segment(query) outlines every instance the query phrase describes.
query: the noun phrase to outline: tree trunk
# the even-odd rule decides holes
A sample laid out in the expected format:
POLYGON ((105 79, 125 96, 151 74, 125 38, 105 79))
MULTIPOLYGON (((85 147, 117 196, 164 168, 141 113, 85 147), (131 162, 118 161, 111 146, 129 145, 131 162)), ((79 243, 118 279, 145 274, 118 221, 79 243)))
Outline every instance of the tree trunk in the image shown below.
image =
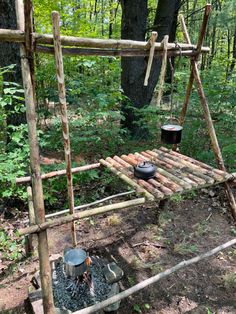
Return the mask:
MULTIPOLYGON (((146 137, 148 133, 146 126, 141 124, 142 115, 138 109, 143 108, 149 104, 152 98, 153 92, 159 77, 161 66, 161 58, 154 58, 148 84, 148 86, 144 86, 144 80, 148 59, 144 57, 134 57, 130 58, 124 57, 121 60, 121 66, 122 70, 121 75, 121 85, 126 98, 123 102, 121 111, 124 116, 124 120, 122 122, 123 127, 129 130, 132 137, 137 138, 146 137)), ((130 0, 121 0, 122 10, 122 15, 121 38, 141 41, 145 40, 146 34, 147 17, 148 13, 147 6, 147 0, 138 0, 134 1, 130 0)), ((165 35, 169 35, 171 40, 173 41, 175 37, 177 12, 180 6, 180 0, 159 0, 155 17, 153 31, 158 31, 158 41, 161 41, 165 35)))
MULTIPOLYGON (((4 81, 18 83, 22 85, 21 69, 20 62, 20 54, 19 45, 15 43, 9 42, 0 42, 0 67, 4 67, 12 64, 16 64, 15 69, 11 72, 4 73, 4 81)), ((0 28, 11 29, 17 29, 16 20, 15 4, 15 0, 0 0, 0 28)), ((9 114, 7 120, 7 125, 19 125, 26 122, 26 118, 25 113, 19 114, 9 114)), ((15 106, 14 100, 13 103, 10 109, 15 106)))

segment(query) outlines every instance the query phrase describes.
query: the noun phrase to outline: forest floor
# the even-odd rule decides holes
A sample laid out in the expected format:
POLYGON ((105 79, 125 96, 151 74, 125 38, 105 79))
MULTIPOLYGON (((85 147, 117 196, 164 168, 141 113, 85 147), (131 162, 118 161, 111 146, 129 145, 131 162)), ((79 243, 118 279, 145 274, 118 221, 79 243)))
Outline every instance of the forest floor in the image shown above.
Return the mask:
MULTIPOLYGON (((122 210, 114 214, 99 216, 81 221, 77 226, 78 246, 84 248, 92 255, 97 255, 116 262, 124 271, 124 276, 120 283, 121 291, 149 277, 173 266, 183 260, 207 251, 233 238, 236 234, 236 229, 233 225, 228 210, 222 187, 218 187, 214 189, 200 191, 194 195, 189 195, 168 201, 163 208, 159 209, 157 205, 145 205, 126 210, 122 210)), ((186 313, 199 314, 228 313, 232 314, 236 312, 236 246, 207 259, 181 270, 121 302, 118 314, 147 313, 173 314, 186 313)), ((38 260, 35 256, 17 263, 14 268, 3 264, 0 277, 0 313, 4 313, 4 309, 12 309, 22 305, 23 301, 27 298, 27 293, 32 276, 38 268, 38 260)), ((70 233, 69 226, 65 225, 49 231, 48 236, 51 254, 62 253, 64 248, 70 245, 70 233)), ((19 224, 14 216, 6 223, 14 225, 19 224)), ((15 309, 10 313, 25 313, 15 309)))

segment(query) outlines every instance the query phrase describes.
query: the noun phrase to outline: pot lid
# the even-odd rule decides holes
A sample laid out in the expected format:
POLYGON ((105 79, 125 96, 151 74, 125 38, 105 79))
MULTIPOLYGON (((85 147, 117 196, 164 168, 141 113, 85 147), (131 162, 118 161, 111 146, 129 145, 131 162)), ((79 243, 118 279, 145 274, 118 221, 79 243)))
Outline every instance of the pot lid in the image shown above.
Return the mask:
POLYGON ((167 125, 163 125, 161 128, 164 130, 171 131, 179 131, 183 129, 183 127, 179 125, 165 124, 167 125))
POLYGON ((137 165, 137 168, 147 168, 154 167, 154 165, 148 161, 144 161, 140 163, 137 165))
POLYGON ((80 249, 72 249, 68 251, 67 251, 64 257, 64 262, 70 265, 74 266, 79 265, 83 263, 87 257, 87 253, 84 250, 80 249))

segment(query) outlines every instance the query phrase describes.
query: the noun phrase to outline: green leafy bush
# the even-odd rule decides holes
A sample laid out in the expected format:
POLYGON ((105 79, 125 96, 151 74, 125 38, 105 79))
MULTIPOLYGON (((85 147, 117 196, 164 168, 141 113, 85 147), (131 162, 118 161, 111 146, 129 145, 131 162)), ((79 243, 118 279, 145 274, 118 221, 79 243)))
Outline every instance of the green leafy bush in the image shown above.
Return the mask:
POLYGON ((11 236, 4 231, 5 230, 0 229, 0 259, 4 261, 5 260, 15 261, 19 259, 23 256, 23 240, 18 238, 16 234, 11 230, 11 236))
POLYGON ((0 126, 2 126, 0 133, 1 133, 0 152, 0 183, 1 187, 0 192, 0 198, 18 197, 22 199, 26 197, 25 189, 21 187, 16 186, 15 181, 15 177, 22 176, 28 171, 29 157, 29 151, 27 129, 27 125, 23 124, 18 126, 10 125, 6 125, 6 120, 9 114, 13 114, 17 115, 25 111, 23 94, 21 86, 13 82, 4 82, 1 80, 1 76, 4 72, 13 70, 14 65, 0 70, 0 126))

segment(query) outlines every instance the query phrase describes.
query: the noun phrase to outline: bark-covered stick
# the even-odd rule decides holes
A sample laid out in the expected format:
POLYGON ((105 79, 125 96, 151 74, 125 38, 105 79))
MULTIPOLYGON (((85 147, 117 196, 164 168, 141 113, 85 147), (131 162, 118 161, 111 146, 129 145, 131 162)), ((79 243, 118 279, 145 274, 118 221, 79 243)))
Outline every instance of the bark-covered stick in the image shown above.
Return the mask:
MULTIPOLYGON (((140 48, 128 49, 124 48, 120 49, 115 48, 87 48, 64 47, 62 50, 63 55, 68 56, 110 56, 119 57, 123 56, 130 57, 141 57, 150 55, 148 51, 140 48)), ((182 50, 181 52, 178 50, 171 50, 167 51, 168 57, 173 56, 183 56, 190 57, 194 58, 197 54, 196 50, 190 49, 192 50, 182 50)), ((48 54, 54 55, 54 51, 53 47, 49 46, 40 45, 36 45, 35 51, 39 53, 48 54)), ((154 58, 158 57, 163 56, 164 52, 161 50, 154 50, 154 58)))
MULTIPOLYGON (((28 131, 30 154, 30 164, 32 176, 32 182, 33 198, 35 213, 35 219, 38 224, 44 223, 45 219, 45 213, 43 191, 39 158, 39 149, 36 122, 36 107, 30 67, 28 59, 24 57, 27 55, 26 49, 24 44, 20 44, 20 48, 21 62, 22 76, 25 93, 25 98, 26 112, 28 131)), ((40 270, 40 275, 43 298, 43 308, 45 314, 55 314, 54 307, 51 277, 51 270, 49 260, 49 252, 47 238, 47 231, 43 231, 38 234, 38 246, 40 270)), ((17 25, 20 31, 24 31, 25 24, 24 7, 22 0, 16 0, 16 5, 17 25)), ((26 16, 26 20, 31 17, 26 16)), ((30 47, 32 43, 28 43, 30 47)))
MULTIPOLYGON (((73 184, 73 180, 71 168, 71 158, 70 139, 68 118, 67 114, 66 91, 65 85, 64 70, 62 50, 61 44, 60 33, 60 17, 58 12, 54 11, 52 14, 53 33, 55 58, 57 76, 58 84, 58 89, 59 99, 61 114, 62 130, 64 143, 64 148, 66 167, 67 184, 69 205, 70 213, 73 214, 74 212, 74 199, 73 184)), ((72 242, 74 247, 77 245, 76 232, 75 222, 72 222, 71 227, 72 242)))
MULTIPOLYGON (((100 167, 100 163, 93 163, 95 164, 86 165, 78 167, 72 168, 71 169, 72 173, 77 173, 89 170, 95 169, 100 167)), ((62 169, 64 170, 60 170, 49 172, 50 173, 41 174, 41 179, 46 179, 59 176, 66 175, 66 170, 62 169)), ((16 184, 22 184, 27 183, 31 181, 31 176, 25 176, 27 177, 22 177, 16 178, 16 184)))
POLYGON ((93 313, 105 308, 109 305, 119 301, 130 296, 147 287, 153 284, 179 270, 188 266, 196 263, 204 259, 206 259, 218 253, 223 250, 232 246, 236 244, 236 238, 235 238, 205 253, 199 255, 195 257, 181 262, 173 267, 166 270, 137 284, 130 288, 106 300, 94 305, 78 311, 74 312, 74 314, 88 314, 93 313))
POLYGON ((163 50, 162 63, 160 75, 159 82, 159 87, 157 100, 156 105, 158 109, 160 106, 161 101, 163 93, 164 83, 165 83, 165 79, 167 64, 168 51, 167 48, 169 37, 168 35, 165 35, 163 41, 163 50))
MULTIPOLYGON (((183 125, 186 116, 188 104, 189 104, 189 100, 191 95, 194 79, 193 73, 191 68, 191 72, 185 95, 185 97, 181 111, 179 121, 180 121, 180 125, 183 125)), ((189 35, 185 22, 183 15, 180 15, 180 21, 182 29, 185 39, 188 44, 191 44, 190 36, 189 35)), ((174 147, 176 151, 177 146, 178 145, 174 146, 174 147)))
MULTIPOLYGON (((135 190, 131 190, 131 191, 119 193, 119 194, 109 196, 105 198, 89 203, 77 206, 74 207, 75 210, 79 210, 93 206, 97 204, 102 203, 107 201, 118 197, 127 195, 135 193, 135 190)), ((66 214, 70 212, 69 208, 64 210, 60 211, 51 214, 47 214, 45 217, 46 218, 50 218, 66 214)), ((28 223, 29 221, 29 219, 25 220, 24 219, 23 223, 28 223)))
MULTIPOLYGON (((207 100, 206 99, 201 81, 199 72, 196 61, 192 61, 193 72, 198 92, 201 102, 208 130, 209 135, 211 140, 211 144, 218 166, 220 170, 226 171, 221 151, 215 131, 208 104, 207 100)), ((225 191, 230 205, 231 213, 235 222, 236 222, 236 204, 234 196, 231 188, 229 183, 225 181, 224 186, 225 184, 225 191)))
POLYGON ((144 82, 144 86, 147 86, 148 84, 148 82, 150 74, 153 61, 154 54, 155 48, 155 44, 157 37, 157 32, 152 32, 151 37, 149 41, 150 48, 150 52, 147 66, 144 82))
MULTIPOLYGON (((206 32, 208 22, 211 10, 211 5, 207 4, 205 8, 204 15, 200 32, 199 34, 198 41, 196 49, 197 54, 196 59, 198 58, 200 53, 201 53, 201 49, 206 32)), ((191 67, 191 71, 188 84, 187 86, 185 98, 181 111, 179 120, 181 126, 184 123, 190 98, 194 81, 194 77, 193 70, 191 67)), ((191 44, 190 36, 189 35, 185 22, 183 15, 180 15, 180 21, 182 29, 185 39, 187 42, 187 44, 191 44)), ((177 147, 176 145, 175 145, 174 146, 175 151, 177 147)))
MULTIPOLYGON (((138 49, 147 50, 147 42, 143 41, 138 41, 118 39, 119 40, 109 39, 104 39, 88 38, 69 36, 61 36, 61 42, 63 46, 74 47, 100 48, 105 48, 109 49, 113 48, 120 49, 138 49)), ((14 30, 0 29, 0 41, 2 41, 25 42, 25 32, 18 30, 14 30)), ((37 45, 43 44, 49 45, 53 45, 53 34, 45 34, 33 33, 32 35, 37 45)), ((189 50, 194 50, 198 47, 192 44, 178 43, 178 46, 181 47, 182 51, 189 50)), ((175 43, 168 43, 168 50, 177 51, 179 50, 175 43)), ((161 51, 162 49, 163 51, 162 44, 157 42, 155 45, 155 51, 157 50, 161 51)), ((201 47, 201 53, 210 53, 210 48, 208 47, 201 47)))
POLYGON ((116 210, 122 209, 143 204, 146 202, 146 198, 138 198, 131 200, 122 202, 104 206, 101 206, 96 208, 85 210, 81 212, 68 215, 64 217, 58 218, 52 221, 45 222, 41 224, 30 226, 19 230, 19 235, 23 235, 41 232, 41 231, 58 226, 69 223, 85 218, 90 217, 111 211, 116 210))
MULTIPOLYGON (((61 36, 61 44, 65 46, 83 47, 100 48, 113 48, 120 49, 124 48, 129 49, 140 49, 147 50, 147 42, 143 41, 139 41, 119 39, 115 40, 116 39, 106 39, 86 38, 70 36, 61 36)), ((50 34, 43 34, 33 33, 33 37, 35 38, 37 44, 46 44, 53 45, 53 36, 50 34)), ((175 43, 168 43, 167 50, 179 50, 179 46, 183 50, 193 50, 197 48, 197 46, 193 44, 179 43, 178 44, 177 48, 175 43)), ((155 46, 155 50, 163 50, 162 43, 156 41, 155 46)), ((202 51, 209 52, 211 48, 207 47, 202 47, 202 51)))

